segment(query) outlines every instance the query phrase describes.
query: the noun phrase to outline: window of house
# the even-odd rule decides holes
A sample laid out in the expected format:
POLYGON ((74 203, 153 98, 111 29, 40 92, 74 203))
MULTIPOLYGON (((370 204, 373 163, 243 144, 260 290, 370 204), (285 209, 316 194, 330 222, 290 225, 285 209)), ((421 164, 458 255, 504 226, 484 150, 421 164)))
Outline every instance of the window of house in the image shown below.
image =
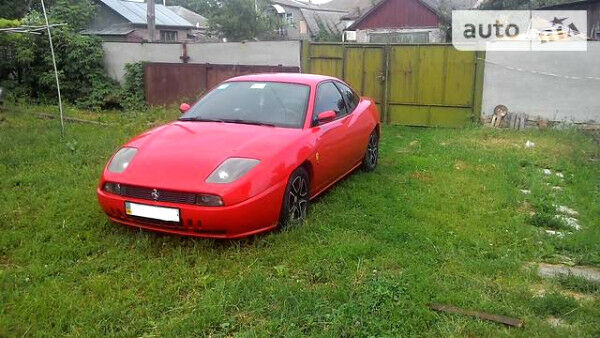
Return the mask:
POLYGON ((331 82, 325 82, 318 86, 315 104, 313 112, 313 122, 318 115, 323 112, 331 110, 335 111, 338 117, 347 114, 347 108, 344 100, 337 87, 331 82))
POLYGON ((160 31, 161 37, 161 41, 167 42, 171 42, 178 41, 178 38, 177 31, 172 31, 162 30, 160 31))
POLYGON ((286 12, 285 15, 285 19, 287 23, 293 23, 293 14, 290 12, 286 12))
POLYGON ((360 100, 359 96, 350 88, 346 85, 340 82, 336 81, 335 84, 339 89, 346 101, 346 102, 349 114, 350 113, 355 109, 358 104, 360 100))

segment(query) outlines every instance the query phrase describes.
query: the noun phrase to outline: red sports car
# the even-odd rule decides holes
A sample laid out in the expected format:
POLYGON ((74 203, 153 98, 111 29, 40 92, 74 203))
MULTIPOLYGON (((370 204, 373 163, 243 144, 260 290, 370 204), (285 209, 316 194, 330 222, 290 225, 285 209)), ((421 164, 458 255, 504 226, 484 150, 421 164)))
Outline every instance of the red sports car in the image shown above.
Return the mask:
POLYGON ((380 132, 379 112, 373 100, 359 97, 348 85, 336 78, 318 75, 289 73, 250 75, 233 78, 217 86, 192 106, 182 104, 183 115, 176 121, 153 129, 132 139, 114 154, 105 168, 97 189, 98 201, 113 222, 156 231, 182 235, 217 238, 237 238, 256 234, 302 221, 306 217, 310 200, 361 165, 364 171, 374 171, 378 161, 378 144, 380 132))

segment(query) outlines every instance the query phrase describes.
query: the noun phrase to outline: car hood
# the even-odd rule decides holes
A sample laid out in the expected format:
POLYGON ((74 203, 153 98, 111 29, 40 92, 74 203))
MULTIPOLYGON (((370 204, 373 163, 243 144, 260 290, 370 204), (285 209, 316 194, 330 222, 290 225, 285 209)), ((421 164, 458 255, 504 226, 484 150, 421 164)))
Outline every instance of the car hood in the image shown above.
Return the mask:
POLYGON ((232 157, 247 157, 266 161, 275 156, 285 147, 299 138, 301 134, 301 129, 283 128, 242 124, 211 122, 188 122, 178 121, 154 129, 138 136, 125 145, 139 150, 127 169, 122 174, 116 174, 105 171, 105 178, 109 180, 113 179, 122 183, 167 189, 187 191, 208 190, 205 180, 225 159, 232 157))

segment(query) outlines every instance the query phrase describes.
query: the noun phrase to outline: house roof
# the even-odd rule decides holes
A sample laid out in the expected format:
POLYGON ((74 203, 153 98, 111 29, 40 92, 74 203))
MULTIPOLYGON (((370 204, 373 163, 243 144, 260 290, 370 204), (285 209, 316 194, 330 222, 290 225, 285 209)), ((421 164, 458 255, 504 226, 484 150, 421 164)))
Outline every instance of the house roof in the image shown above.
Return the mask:
POLYGON ((316 5, 305 2, 294 0, 271 0, 270 2, 273 4, 278 4, 283 6, 300 8, 301 9, 307 9, 321 11, 330 11, 343 13, 347 11, 341 9, 333 8, 329 6, 323 5, 316 5))
POLYGON ((184 7, 180 6, 167 6, 167 8, 171 10, 177 14, 197 28, 208 28, 208 19, 205 17, 184 7))
MULTIPOLYGON (((372 0, 376 3, 358 10, 358 12, 351 13, 341 18, 344 20, 356 20, 346 29, 352 30, 361 22, 388 0, 372 0)), ((463 9, 469 9, 474 8, 481 2, 478 0, 450 0, 449 6, 448 10, 463 9)), ((445 15, 442 11, 442 7, 443 5, 441 0, 417 0, 437 14, 440 18, 449 19, 444 17, 445 15)), ((362 4, 366 0, 357 0, 357 3, 362 4)), ((336 0, 340 2, 344 0, 336 0)))
POLYGON ((373 7, 374 3, 378 2, 380 0, 332 0, 321 5, 326 6, 330 8, 334 8, 348 12, 342 19, 349 20, 358 18, 362 13, 366 12, 369 8, 373 7))
POLYGON ((115 24, 100 28, 94 28, 86 29, 80 32, 81 34, 86 35, 103 35, 122 36, 127 35, 135 30, 129 24, 115 24))
MULTIPOLYGON (((281 6, 297 8, 300 10, 306 22, 309 31, 312 36, 316 36, 322 28, 326 29, 328 33, 340 33, 343 31, 344 25, 341 21, 341 17, 348 13, 345 10, 321 5, 316 5, 306 2, 294 0, 270 0, 271 4, 274 6, 281 6)), ((275 7, 278 12, 280 11, 275 7)))
POLYGON ((304 17, 311 35, 316 36, 320 32, 321 28, 325 29, 329 33, 340 33, 344 30, 344 25, 340 18, 345 14, 342 12, 337 12, 314 10, 307 9, 301 8, 301 12, 304 17))
MULTIPOLYGON (((142 25, 147 25, 147 4, 138 2, 117 0, 97 0, 99 1, 133 24, 142 25)), ((157 26, 163 26, 187 28, 192 27, 192 24, 168 8, 160 4, 156 4, 155 9, 155 22, 157 26)))

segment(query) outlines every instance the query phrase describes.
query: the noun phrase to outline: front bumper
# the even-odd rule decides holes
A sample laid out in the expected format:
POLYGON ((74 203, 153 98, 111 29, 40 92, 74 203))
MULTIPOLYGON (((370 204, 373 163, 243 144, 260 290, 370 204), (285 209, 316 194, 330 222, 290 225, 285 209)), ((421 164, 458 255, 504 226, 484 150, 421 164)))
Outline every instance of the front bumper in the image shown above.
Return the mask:
POLYGON ((100 205, 113 222, 154 231, 186 236, 228 239, 245 237, 271 230, 277 227, 286 183, 280 182, 256 196, 235 205, 219 207, 210 207, 164 202, 157 202, 150 200, 132 198, 108 193, 98 188, 97 194, 100 205), (180 222, 166 222, 126 215, 125 210, 125 201, 143 204, 175 208, 180 209, 180 222))

